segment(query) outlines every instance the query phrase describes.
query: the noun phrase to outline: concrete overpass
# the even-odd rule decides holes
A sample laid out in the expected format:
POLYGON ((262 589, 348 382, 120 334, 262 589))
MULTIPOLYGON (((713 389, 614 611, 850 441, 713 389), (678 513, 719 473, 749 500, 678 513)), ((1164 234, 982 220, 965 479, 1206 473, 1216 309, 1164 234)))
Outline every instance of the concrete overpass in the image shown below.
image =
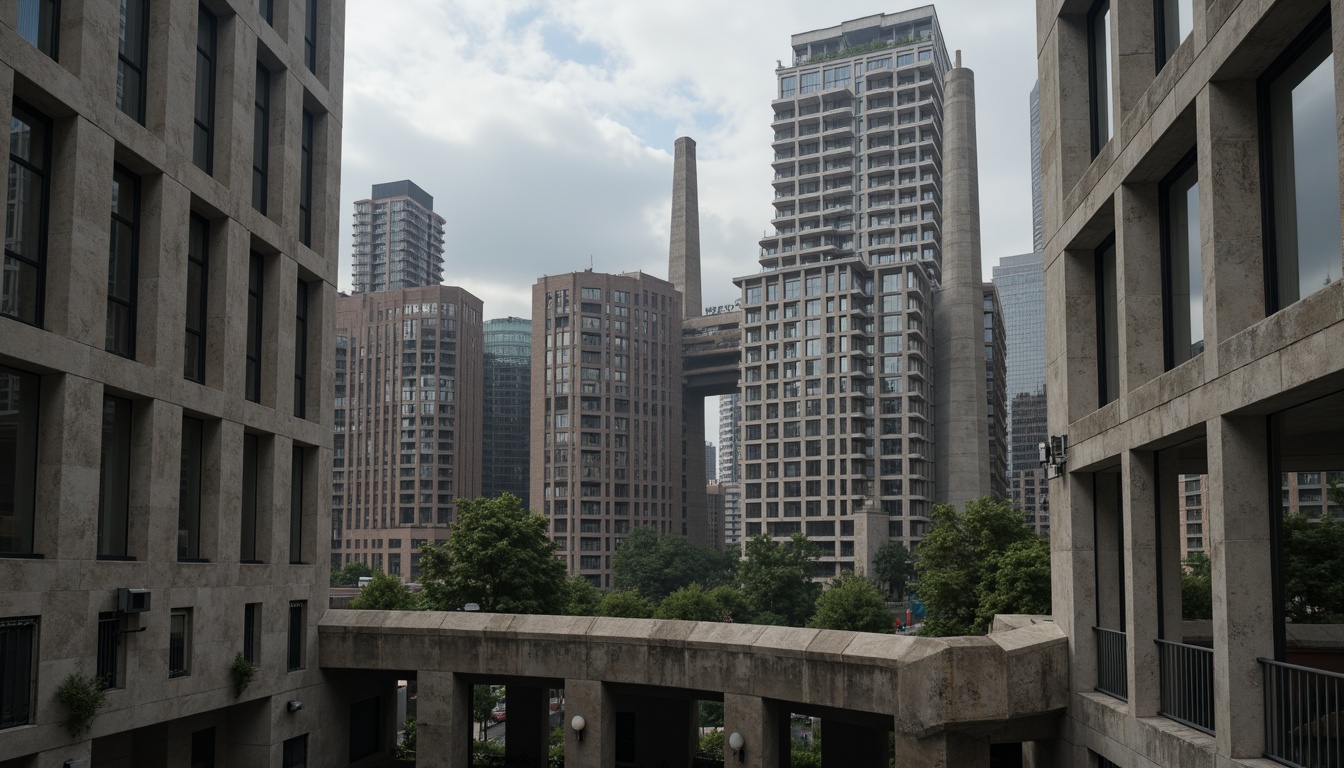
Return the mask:
POLYGON ((887 767, 889 732, 895 735, 897 765, 910 768, 988 767, 991 743, 1051 740, 1068 695, 1068 650, 1065 635, 1049 621, 1019 620, 1012 629, 981 637, 929 638, 725 623, 467 613, 330 610, 319 624, 319 663, 332 678, 418 680, 418 765, 464 768, 469 765, 471 685, 489 682, 508 686, 508 764, 545 765, 547 688, 565 689, 566 721, 579 714, 587 720, 582 740, 567 726, 565 746, 567 768, 614 768, 618 765, 690 767, 696 741, 695 701, 723 700, 726 733, 739 732, 745 740, 740 759, 725 746, 725 761, 760 768, 788 765, 790 712, 822 717, 824 765, 887 767))

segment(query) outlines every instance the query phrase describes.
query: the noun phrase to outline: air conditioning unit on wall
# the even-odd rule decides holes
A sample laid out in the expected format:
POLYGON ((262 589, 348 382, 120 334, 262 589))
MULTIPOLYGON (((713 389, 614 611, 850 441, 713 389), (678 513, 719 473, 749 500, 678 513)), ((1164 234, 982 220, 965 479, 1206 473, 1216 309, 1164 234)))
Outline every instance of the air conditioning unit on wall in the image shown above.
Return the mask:
POLYGON ((149 589, 135 588, 120 588, 117 592, 117 609, 124 613, 138 613, 150 611, 151 606, 151 593, 149 589))

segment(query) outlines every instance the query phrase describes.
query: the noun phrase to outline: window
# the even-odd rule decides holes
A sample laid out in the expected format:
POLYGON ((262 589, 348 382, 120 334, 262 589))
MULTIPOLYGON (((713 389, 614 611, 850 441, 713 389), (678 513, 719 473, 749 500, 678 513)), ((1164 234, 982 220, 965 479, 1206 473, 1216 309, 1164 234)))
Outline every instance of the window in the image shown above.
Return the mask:
POLYGON ((184 377, 190 380, 203 383, 205 374, 206 328, 209 233, 209 223, 202 217, 194 213, 190 215, 189 224, 185 330, 184 377))
POLYGON ((1290 305, 1340 278, 1341 253, 1340 200, 1338 181, 1334 71, 1328 10, 1276 61, 1260 82, 1262 165, 1267 208, 1265 241, 1268 249, 1268 312, 1273 312, 1290 305))
POLYGON ((26 725, 33 721, 35 713, 37 628, 39 622, 35 617, 23 618, 0 619, 0 729, 26 725))
POLYGON ((215 768, 215 728, 209 728, 199 731, 193 732, 191 736, 191 757, 190 768, 215 768))
POLYGON ((1155 17, 1156 28, 1155 32, 1157 60, 1157 68, 1159 72, 1181 44, 1192 33, 1193 23, 1193 0, 1159 0, 1155 17))
POLYGON ((250 253, 249 267, 245 378, 245 398, 253 402, 260 402, 261 376, 262 335, 264 274, 265 260, 263 256, 254 251, 250 253))
POLYGON ((117 107, 130 117, 143 125, 145 120, 146 72, 148 31, 149 25, 149 0, 121 0, 117 82, 117 107))
POLYGON ((258 501, 258 473, 259 469, 258 450, 258 436, 246 432, 243 437, 243 477, 241 511, 240 561, 246 563, 260 563, 257 543, 258 501))
POLYGON ((106 350, 130 358, 134 358, 136 325, 136 285, 138 266, 139 179, 119 166, 115 166, 112 180, 111 228, 107 301, 106 350))
POLYGON ((792 75, 780 78, 780 98, 788 98, 794 96, 797 91, 797 77, 792 75))
POLYGON ((306 14, 304 30, 304 62, 310 72, 316 73, 317 67, 316 45, 317 37, 317 22, 318 4, 317 0, 306 0, 306 14))
POLYGON ((274 25, 274 0, 258 0, 258 14, 264 19, 268 25, 274 25))
POLYGON ((1091 107, 1090 111, 1092 156, 1096 156, 1111 138, 1113 119, 1110 29, 1110 9, 1109 0, 1097 0, 1088 15, 1089 94, 1091 107))
POLYGON ((1099 407, 1119 398, 1118 298, 1117 294, 1115 241, 1113 234, 1095 250, 1095 268, 1097 323, 1097 337, 1099 396, 1099 407))
POLYGON ((183 677, 190 674, 191 640, 191 609, 172 609, 170 616, 169 661, 169 678, 183 677))
POLYGON ((290 538, 289 553, 289 563, 294 564, 301 564, 305 562, 303 558, 304 455, 304 448, 295 445, 292 452, 291 477, 291 501, 289 534, 290 538))
POLYGON ((213 174, 213 149, 216 53, 217 39, 217 19, 211 12, 202 5, 198 7, 198 16, 193 151, 193 163, 208 174, 213 174))
POLYGON ((1197 166, 1195 152, 1190 152, 1163 181, 1159 188, 1159 199, 1163 245, 1162 251, 1166 348, 1166 366, 1168 370, 1200 354, 1203 350, 1203 302, 1197 166))
POLYGON ((306 601, 291 601, 289 605, 288 635, 287 642, 287 671, 294 671, 304 668, 305 622, 306 601))
POLYGON ((804 94, 817 91, 820 87, 821 75, 820 71, 814 71, 801 74, 800 87, 800 93, 804 94))
POLYGON ((0 290, 0 314, 34 325, 41 325, 44 282, 48 207, 48 173, 50 166, 51 125, 47 119, 15 99, 11 121, 10 153, 7 214, 3 272, 3 286, 0 290))
POLYGON ((306 768, 307 733, 293 738, 285 740, 283 744, 283 753, 282 768, 306 768))
POLYGON ((295 330, 294 395, 294 415, 299 418, 306 418, 306 383, 308 328, 307 320, 308 312, 308 297, 309 287, 307 283, 300 279, 297 284, 295 330))
POLYGON ((132 402, 118 397, 105 396, 103 400, 98 538, 98 558, 103 559, 128 559, 129 495, 131 458, 131 428, 132 402))
POLYGON ((19 34, 52 59, 58 59, 59 29, 59 0, 19 0, 19 6, 17 30, 19 34))
POLYGON ((243 648, 242 652, 245 659, 255 664, 259 662, 259 651, 261 647, 261 617, 262 603, 246 603, 244 611, 243 640, 243 648))
POLYGON ((103 689, 122 687, 123 683, 119 676, 120 658, 120 641, 122 625, 121 614, 114 612, 103 612, 99 613, 96 655, 96 675, 103 689))
POLYGON ((36 375, 0 366, 0 555, 30 555, 34 553, 34 528, 40 379, 36 375))
POLYGON ((203 421, 184 416, 182 426, 181 462, 179 492, 179 520, 177 540, 177 555, 179 561, 197 561, 201 559, 200 543, 202 495, 203 441, 203 421))
POLYGON ((256 72, 254 96, 254 130, 252 196, 252 204, 255 209, 263 214, 267 214, 267 197, 270 123, 269 118, 270 84, 270 71, 258 61, 256 72))
POLYGON ((313 173, 314 117, 312 113, 305 109, 302 113, 301 142, 299 237, 301 244, 308 246, 312 246, 312 195, 313 173))

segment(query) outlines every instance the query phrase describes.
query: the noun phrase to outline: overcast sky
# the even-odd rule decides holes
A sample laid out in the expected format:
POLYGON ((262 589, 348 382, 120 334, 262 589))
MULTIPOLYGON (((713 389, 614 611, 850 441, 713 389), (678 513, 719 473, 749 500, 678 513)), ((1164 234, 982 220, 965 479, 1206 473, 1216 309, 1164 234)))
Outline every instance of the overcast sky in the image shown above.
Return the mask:
MULTIPOLYGON (((431 194, 446 223, 445 283, 464 287, 484 301, 485 317, 529 316, 531 286, 539 276, 593 267, 603 273, 641 270, 666 278, 673 143, 681 135, 697 141, 704 305, 729 304, 739 295, 730 278, 758 271, 758 244, 772 217, 771 119, 776 60, 790 60, 790 35, 865 16, 917 6, 842 0, 677 0, 351 0, 347 9, 340 285, 349 290, 352 203, 369 196, 371 184, 409 178, 431 194)), ((1028 97, 1036 78, 1032 0, 948 0, 935 4, 949 53, 962 49, 964 65, 976 71, 984 278, 999 258, 1032 250, 1028 97)))

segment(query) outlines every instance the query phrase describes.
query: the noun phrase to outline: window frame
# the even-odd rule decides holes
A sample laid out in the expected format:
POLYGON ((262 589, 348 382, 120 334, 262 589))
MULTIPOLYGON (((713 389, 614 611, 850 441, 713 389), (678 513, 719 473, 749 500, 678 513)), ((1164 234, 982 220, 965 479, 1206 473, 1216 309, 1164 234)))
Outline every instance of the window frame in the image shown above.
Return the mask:
POLYGON ((262 641, 262 617, 263 605, 260 601, 244 604, 243 643, 242 652, 244 659, 255 664, 259 664, 262 641))
POLYGON ((288 607, 287 622, 286 661, 287 672, 299 671, 305 669, 306 663, 305 645, 307 601, 299 600, 291 600, 288 607))
MULTIPOLYGON (((37 456, 40 443, 41 399, 41 376, 31 372, 0 365, 0 374, 17 378, 20 406, 17 412, 15 450, 15 460, 12 464, 13 482, 7 486, 14 492, 9 505, 16 511, 14 516, 26 539, 26 547, 20 546, 11 550, 0 550, 0 558, 40 558, 41 554, 36 554, 37 470, 37 456), (33 400, 29 406, 28 397, 33 400)), ((13 537, 0 538, 1 544, 13 537)))
POLYGON ((252 173, 252 194, 251 201, 253 208, 265 216, 268 210, 270 135, 271 127, 270 112, 272 72, 259 60, 256 64, 254 88, 254 119, 252 173))
POLYGON ((121 649, 122 615, 118 612, 100 612, 97 627, 96 664, 96 675, 101 689, 112 689, 124 687, 124 681, 119 677, 123 666, 121 649))
POLYGON ((22 31, 22 24, 25 0, 19 0, 19 22, 15 27, 21 37, 31 43, 40 51, 54 60, 59 61, 61 4, 59 0, 28 0, 37 8, 39 16, 37 35, 37 40, 28 38, 22 31), (49 40, 43 39, 41 24, 41 10, 45 7, 51 9, 48 34, 49 40))
POLYGON ((209 562, 201 556, 201 543, 204 479, 205 424, 204 420, 183 414, 181 437, 177 562, 209 562), (195 442, 195 469, 188 466, 189 455, 187 450, 190 441, 195 442), (189 431, 188 422, 196 424, 194 436, 189 431), (194 499, 190 510, 185 503, 190 498, 194 499), (194 492, 190 478, 193 473, 195 477, 194 492))
MULTIPOLYGON (((109 243, 109 273, 107 303, 108 325, 105 335, 105 350, 130 359, 135 359, 136 347, 138 304, 138 267, 140 240, 141 194, 141 178, 118 163, 113 165, 113 185, 120 185, 119 177, 128 181, 131 197, 131 216, 129 220, 123 217, 114 206, 111 211, 111 231, 113 235, 109 243), (119 242, 120 227, 124 227, 130 234, 130 258, 128 296, 124 298, 112 295, 115 274, 114 261, 119 242), (127 312, 127 336, 125 349, 114 348, 116 342, 111 338, 112 328, 111 317, 114 311, 114 304, 127 312)), ((118 201, 124 192, 124 187, 118 186, 118 201)))
POLYGON ((192 608, 175 608, 170 611, 168 666, 168 678, 173 679, 191 676, 192 644, 192 608), (174 667, 174 643, 180 645, 176 652, 180 657, 179 661, 180 666, 174 667), (173 626, 181 620, 181 632, 173 626))
POLYGON ((258 0, 257 10, 262 19, 270 26, 274 26, 274 0, 258 0))
POLYGON ((245 344, 244 398, 251 402, 260 403, 262 398, 262 360, 264 344, 265 284, 266 257, 255 251, 249 251, 247 292, 248 298, 245 344))
POLYGON ((304 495, 304 478, 307 461, 307 453, 304 446, 296 444, 292 447, 291 458, 291 482, 289 532, 289 564, 294 565, 308 564, 304 559, 303 533, 304 495))
POLYGON ((1095 159, 1114 135, 1114 117, 1111 99, 1114 73, 1110 65, 1111 47, 1109 37, 1111 22, 1109 16, 1111 11, 1110 0, 1095 0, 1086 15, 1086 28, 1088 63, 1087 72, 1089 100, 1089 119, 1091 143, 1091 158, 1095 159), (1105 102, 1099 100, 1098 77, 1098 43, 1095 27, 1098 18, 1104 15, 1108 17, 1105 26, 1108 37, 1105 48, 1106 60, 1104 68, 1107 92, 1105 102), (1105 103, 1106 136, 1103 142, 1101 137, 1102 117, 1099 113, 1105 103))
POLYGON ((103 397, 97 539, 97 560, 130 561, 135 559, 130 553, 130 535, 132 458, 135 406, 133 400, 104 393, 103 397), (120 475, 122 489, 109 488, 109 473, 115 471, 120 475), (109 467, 109 457, 122 465, 109 467), (112 415, 110 428, 108 416, 110 407, 112 415), (112 433, 109 440, 109 427, 112 433))
MULTIPOLYGON (((1118 348, 1118 338, 1120 321, 1118 288, 1119 254, 1116 244, 1116 234, 1112 233, 1099 243, 1093 251, 1096 313, 1096 335, 1098 382, 1098 409, 1120 398, 1119 370, 1116 371, 1116 385, 1114 397, 1108 397, 1110 372, 1108 366, 1110 347, 1106 342, 1107 333, 1106 322, 1106 297, 1108 293, 1115 297, 1115 310, 1114 315, 1118 348), (1116 292, 1107 292, 1105 284, 1105 272, 1104 255, 1107 249, 1111 250, 1116 292)), ((1117 347, 1117 368, 1120 363, 1117 347)))
POLYGON ((199 383, 205 383, 206 369, 209 279, 210 223, 205 217, 193 211, 189 215, 187 253, 187 288, 185 292, 188 300, 185 321, 184 351, 194 346, 197 368, 194 374, 189 367, 192 356, 184 353, 184 378, 199 383), (194 263, 199 273, 198 312, 195 320, 197 327, 193 330, 190 308, 190 274, 194 263), (198 240, 193 228, 199 228, 201 252, 195 255, 192 248, 198 240))
POLYGON ((139 92, 138 108, 135 114, 128 112, 122 96, 118 98, 117 108, 143 126, 146 121, 148 50, 150 4, 149 0, 121 0, 122 10, 127 10, 131 4, 139 5, 141 9, 140 49, 138 53, 138 62, 130 59, 122 50, 125 38, 119 32, 117 57, 118 63, 118 77, 126 81, 130 80, 126 68, 130 69, 136 76, 139 92))
POLYGON ((316 116, 306 108, 302 110, 299 206, 299 242, 307 247, 312 247, 312 211, 314 166, 313 159, 316 116))
POLYGON ((304 62, 307 69, 313 74, 317 74, 317 13, 319 5, 317 0, 306 0, 306 9, 304 31, 304 62))
POLYGON ((306 419, 307 405, 308 332, 309 297, 310 285, 300 277, 297 282, 296 291, 295 330, 294 416, 306 419))
POLYGON ((240 498, 240 539, 239 562, 245 564, 257 564, 263 562, 260 558, 258 528, 260 520, 261 451, 260 436, 246 431, 243 436, 242 463, 242 486, 240 498), (249 495, 249 481, 252 489, 249 495))
MULTIPOLYGON (((1162 277, 1164 370, 1168 371, 1200 355, 1195 353, 1177 363, 1176 353, 1173 270, 1175 266, 1172 250, 1172 217, 1171 209, 1173 186, 1192 168, 1196 168, 1195 185, 1200 183, 1197 170, 1198 150, 1196 146, 1180 159, 1159 183, 1160 268, 1162 277)), ((1189 276, 1192 281, 1197 278, 1201 281, 1201 297, 1202 293, 1202 274, 1189 276)), ((1203 263, 1202 251, 1200 257, 1201 271, 1203 263)), ((1185 254, 1187 265, 1189 260, 1189 254, 1185 254)))
POLYGON ((12 181, 14 168, 16 164, 40 178, 39 210, 36 255, 35 259, 10 250, 8 246, 10 238, 6 238, 4 250, 4 261, 15 259, 36 269, 36 291, 34 299, 33 318, 27 318, 14 314, 0 312, 0 317, 5 317, 41 328, 44 322, 46 257, 49 243, 50 191, 50 177, 52 162, 52 145, 53 132, 51 119, 22 100, 15 97, 12 106, 12 120, 23 114, 28 120, 21 120, 32 130, 41 129, 43 140, 41 168, 35 167, 30 161, 15 156, 12 141, 9 156, 8 180, 12 181))
MULTIPOLYGON (((1171 4, 1175 4, 1177 12, 1178 20, 1180 15, 1180 0, 1154 0, 1154 45, 1156 72, 1159 74, 1186 38, 1182 37, 1169 50, 1167 11, 1171 4)), ((1191 13, 1193 17, 1193 1, 1191 7, 1191 13)), ((1193 18, 1189 22, 1193 28, 1193 18)), ((1179 33, 1179 20, 1177 33, 1179 33)))
MULTIPOLYGON (((26 678, 12 681, 6 676, 0 678, 0 712, 16 712, 16 702, 22 698, 27 700, 23 719, 0 720, 0 731, 32 724, 35 720, 38 708, 36 699, 38 687, 37 675, 40 647, 39 643, 40 619, 34 616, 22 617, 7 617, 0 620, 0 657, 8 655, 12 645, 21 644, 14 654, 27 652, 29 672, 26 678), (26 649, 21 646, 26 643, 26 649)), ((20 665, 6 665, 0 668, 4 670, 17 669, 20 665)))
POLYGON ((203 150, 197 143, 200 136, 197 131, 193 131, 193 163, 209 175, 213 175, 214 144, 216 119, 215 110, 218 45, 218 17, 203 4, 198 4, 197 55, 194 113, 193 120, 195 128, 205 134, 204 157, 198 160, 197 154, 203 150), (203 50, 201 32, 205 20, 210 22, 209 41, 210 51, 203 50), (201 93, 202 85, 200 80, 203 61, 207 72, 206 93, 203 101, 201 93), (203 103, 207 112, 204 125, 199 111, 203 103))

